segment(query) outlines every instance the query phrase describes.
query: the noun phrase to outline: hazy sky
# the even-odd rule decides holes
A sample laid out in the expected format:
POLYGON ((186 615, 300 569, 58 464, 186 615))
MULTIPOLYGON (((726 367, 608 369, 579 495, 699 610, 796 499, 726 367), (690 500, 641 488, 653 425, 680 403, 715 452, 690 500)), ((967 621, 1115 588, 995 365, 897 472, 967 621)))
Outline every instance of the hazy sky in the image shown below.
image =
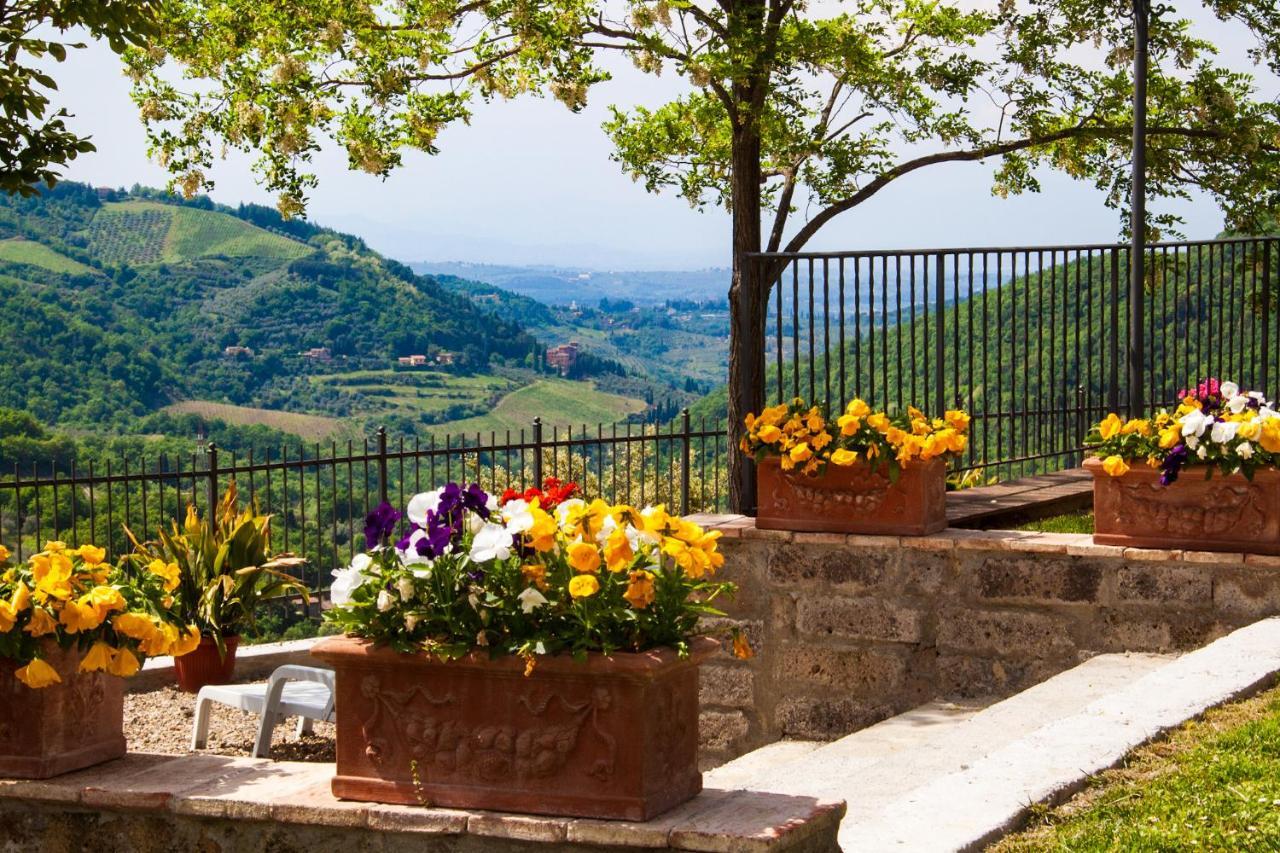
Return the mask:
MULTIPOLYGON (((728 265, 728 216, 721 211, 698 213, 673 194, 654 197, 632 182, 609 157, 611 145, 600 128, 609 104, 661 104, 681 85, 672 74, 655 79, 620 64, 612 81, 593 88, 589 107, 575 116, 555 101, 533 99, 477 105, 472 125, 452 127, 440 136, 440 155, 406 154, 406 164, 387 180, 347 171, 345 156, 328 150, 316 160, 321 185, 311 196, 309 218, 363 236, 373 247, 405 262, 423 260, 545 264, 602 268, 694 268, 728 265)), ((1042 174, 1043 193, 1001 201, 991 196, 989 164, 950 164, 923 169, 828 225, 809 249, 904 248, 1110 241, 1117 236, 1118 219, 1095 189, 1053 173, 1042 174)), ((74 52, 57 72, 61 90, 56 99, 76 114, 71 127, 91 133, 99 150, 74 162, 66 176, 97 185, 164 184, 166 173, 146 157, 144 136, 117 59, 104 46, 74 52)), ((221 203, 273 202, 255 183, 247 158, 232 158, 212 173, 218 185, 212 196, 221 203)), ((1210 237, 1221 228, 1221 218, 1210 201, 1180 206, 1189 237, 1210 237)))

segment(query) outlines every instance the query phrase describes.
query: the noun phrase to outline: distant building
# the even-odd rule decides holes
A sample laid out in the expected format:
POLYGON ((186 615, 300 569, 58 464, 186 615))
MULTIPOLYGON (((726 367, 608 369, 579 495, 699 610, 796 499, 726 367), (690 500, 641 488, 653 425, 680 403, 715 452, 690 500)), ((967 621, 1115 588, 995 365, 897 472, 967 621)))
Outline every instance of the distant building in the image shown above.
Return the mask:
POLYGON ((496 293, 477 294, 472 297, 473 302, 483 304, 499 304, 501 299, 500 294, 496 293))
POLYGON ((223 355, 226 358, 252 358, 255 354, 253 349, 248 347, 232 345, 224 348, 223 355))
POLYGON ((437 353, 435 357, 436 364, 443 366, 451 366, 457 363, 461 358, 461 354, 456 352, 442 350, 437 353))
POLYGON ((401 357, 397 359, 399 366, 410 367, 421 367, 427 365, 428 359, 426 355, 418 354, 401 357))
POLYGON ((327 347, 314 347, 300 353, 301 357, 313 360, 326 362, 332 360, 332 355, 331 350, 327 347))
POLYGON ((558 370, 563 376, 567 376, 575 365, 580 353, 580 344, 575 340, 568 343, 548 348, 546 352, 546 361, 548 365, 558 370))

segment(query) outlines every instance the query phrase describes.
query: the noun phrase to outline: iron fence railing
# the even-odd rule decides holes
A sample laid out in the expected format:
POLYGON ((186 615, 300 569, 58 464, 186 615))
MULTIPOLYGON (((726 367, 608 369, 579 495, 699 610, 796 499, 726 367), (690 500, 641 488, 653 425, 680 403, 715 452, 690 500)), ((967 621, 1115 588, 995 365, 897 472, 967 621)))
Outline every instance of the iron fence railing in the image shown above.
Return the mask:
MULTIPOLYGON (((936 412, 959 405, 973 415, 971 445, 961 468, 1003 478, 1079 464, 1086 428, 1109 411, 1124 411, 1128 404, 1129 299, 1127 282, 1130 254, 1126 245, 1099 245, 754 255, 758 270, 772 285, 768 322, 766 397, 780 401, 797 395, 838 405, 854 396, 897 409, 911 404, 936 412)), ((1152 244, 1145 254, 1144 345, 1140 350, 1147 404, 1170 403, 1178 390, 1206 374, 1228 378, 1275 395, 1280 369, 1280 322, 1274 322, 1271 289, 1280 255, 1274 237, 1152 244)))
POLYGON ((324 588, 331 573, 363 548, 363 517, 383 499, 402 509, 413 494, 453 481, 478 482, 488 490, 523 489, 552 477, 579 482, 585 496, 640 505, 663 503, 683 513, 724 509, 726 430, 703 423, 694 426, 687 412, 663 428, 629 423, 578 427, 545 426, 536 418, 527 431, 391 440, 383 430, 359 442, 283 446, 234 454, 211 445, 183 459, 161 456, 79 466, 72 462, 14 470, 0 479, 0 539, 21 559, 50 539, 102 545, 115 557, 129 549, 125 525, 141 538, 154 538, 156 527, 184 519, 189 505, 203 513, 234 480, 243 497, 257 499, 263 512, 272 514, 272 547, 309 558, 302 577, 314 588, 324 588))

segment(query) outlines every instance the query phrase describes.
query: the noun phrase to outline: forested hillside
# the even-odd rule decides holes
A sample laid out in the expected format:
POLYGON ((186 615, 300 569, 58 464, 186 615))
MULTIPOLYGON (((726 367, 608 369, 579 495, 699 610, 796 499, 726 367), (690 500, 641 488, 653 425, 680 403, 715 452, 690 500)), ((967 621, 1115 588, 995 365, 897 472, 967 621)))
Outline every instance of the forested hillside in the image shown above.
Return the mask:
POLYGON ((520 364, 541 345, 515 321, 497 317, 400 264, 372 253, 359 239, 302 223, 284 223, 272 210, 256 207, 222 208, 203 200, 185 205, 151 190, 104 191, 66 182, 36 198, 0 197, 0 405, 28 410, 45 422, 126 429, 135 418, 178 399, 208 399, 243 405, 281 402, 347 415, 355 402, 333 388, 318 389, 306 376, 335 369, 388 369, 399 355, 447 353, 455 373, 488 373, 493 359, 520 364), (305 351, 324 348, 330 360, 303 357, 305 351))

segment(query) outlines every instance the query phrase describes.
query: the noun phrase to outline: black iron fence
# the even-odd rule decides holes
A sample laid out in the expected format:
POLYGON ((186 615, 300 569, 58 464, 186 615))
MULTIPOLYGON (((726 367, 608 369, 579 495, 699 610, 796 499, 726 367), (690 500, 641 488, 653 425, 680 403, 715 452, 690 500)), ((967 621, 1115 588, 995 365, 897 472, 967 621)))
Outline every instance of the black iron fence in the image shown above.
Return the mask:
POLYGON ((658 427, 627 423, 592 427, 546 426, 536 419, 528 430, 428 439, 390 439, 384 431, 359 442, 283 446, 234 454, 211 445, 185 458, 142 457, 103 464, 34 466, 0 478, 0 540, 20 559, 53 538, 75 545, 93 541, 117 556, 129 549, 125 524, 140 538, 154 538, 156 527, 182 521, 190 505, 203 512, 234 481, 243 497, 257 499, 263 512, 272 514, 272 547, 309 558, 304 577, 315 589, 326 586, 330 573, 363 548, 363 517, 383 499, 402 509, 412 495, 454 481, 479 483, 492 492, 527 488, 551 477, 578 482, 586 496, 643 506, 662 503, 683 513, 723 509, 725 501, 725 429, 693 424, 687 411, 669 426, 658 427))
MULTIPOLYGON (((839 405, 857 395, 877 405, 901 408, 913 404, 933 412, 961 406, 973 414, 971 446, 961 468, 999 479, 1079 464, 1084 431, 1108 411, 1124 411, 1128 405, 1128 351, 1131 341, 1127 245, 1101 245, 756 255, 752 260, 773 287, 769 316, 767 398, 783 400, 798 396, 839 405)), ((1275 395, 1280 369, 1280 322, 1274 322, 1272 287, 1280 254, 1275 237, 1153 244, 1146 253, 1141 358, 1147 404, 1168 404, 1181 388, 1208 374, 1275 395)))

